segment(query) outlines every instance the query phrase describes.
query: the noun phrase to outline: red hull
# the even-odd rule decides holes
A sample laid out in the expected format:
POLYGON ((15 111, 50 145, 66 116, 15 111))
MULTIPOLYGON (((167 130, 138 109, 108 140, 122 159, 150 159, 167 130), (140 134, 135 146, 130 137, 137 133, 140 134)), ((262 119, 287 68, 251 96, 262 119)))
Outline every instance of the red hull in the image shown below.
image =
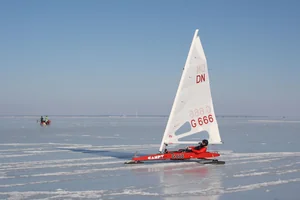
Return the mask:
POLYGON ((51 120, 46 121, 48 122, 41 122, 40 124, 41 126, 50 125, 51 124, 51 120))
POLYGON ((132 161, 140 162, 138 161, 144 161, 163 160, 180 160, 199 159, 209 159, 214 158, 220 156, 220 154, 216 152, 205 152, 197 154, 193 152, 175 151, 170 151, 170 152, 162 154, 154 154, 143 156, 138 157, 134 157, 133 156, 132 161))

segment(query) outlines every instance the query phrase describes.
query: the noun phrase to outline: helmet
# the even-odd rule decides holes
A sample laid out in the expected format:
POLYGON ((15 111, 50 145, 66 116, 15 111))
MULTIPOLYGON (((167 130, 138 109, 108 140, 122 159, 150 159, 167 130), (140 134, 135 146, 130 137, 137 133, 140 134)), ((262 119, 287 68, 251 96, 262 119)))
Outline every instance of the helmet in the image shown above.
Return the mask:
POLYGON ((206 146, 208 145, 208 140, 204 139, 203 141, 202 139, 202 143, 206 146))

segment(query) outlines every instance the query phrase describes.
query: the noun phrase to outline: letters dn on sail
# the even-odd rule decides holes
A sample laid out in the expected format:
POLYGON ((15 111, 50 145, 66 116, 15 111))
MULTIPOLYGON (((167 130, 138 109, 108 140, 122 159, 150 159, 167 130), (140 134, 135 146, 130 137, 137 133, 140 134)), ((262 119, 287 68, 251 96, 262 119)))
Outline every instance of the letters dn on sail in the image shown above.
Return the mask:
POLYGON ((201 75, 197 75, 196 78, 196 82, 197 84, 203 82, 205 82, 205 74, 199 74, 201 75))

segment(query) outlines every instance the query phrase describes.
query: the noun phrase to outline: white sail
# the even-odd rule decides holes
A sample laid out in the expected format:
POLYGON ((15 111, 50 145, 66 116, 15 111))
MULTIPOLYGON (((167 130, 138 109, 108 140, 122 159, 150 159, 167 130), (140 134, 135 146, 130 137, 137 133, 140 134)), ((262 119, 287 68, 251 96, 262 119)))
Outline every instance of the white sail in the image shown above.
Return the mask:
POLYGON ((210 144, 221 144, 222 142, 220 137, 218 125, 214 110, 210 87, 206 57, 205 56, 200 39, 198 35, 198 31, 196 29, 185 65, 174 101, 168 121, 162 140, 159 152, 163 150, 165 144, 195 144, 197 141, 180 141, 181 138, 203 131, 207 131, 209 135, 208 139, 210 144), (180 134, 175 134, 177 130, 185 124, 189 124, 190 128, 190 131, 180 134))

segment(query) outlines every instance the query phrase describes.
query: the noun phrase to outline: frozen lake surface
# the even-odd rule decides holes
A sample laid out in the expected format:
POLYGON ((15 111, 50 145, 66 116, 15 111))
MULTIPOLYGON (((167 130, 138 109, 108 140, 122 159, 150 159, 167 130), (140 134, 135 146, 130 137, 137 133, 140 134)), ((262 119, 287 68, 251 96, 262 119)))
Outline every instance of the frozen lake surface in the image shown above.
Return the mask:
POLYGON ((64 118, 60 117, 50 118, 53 124, 49 127, 43 128, 36 123, 36 118, 24 117, 7 118, 1 117, 0 122, 0 199, 123 199, 133 200, 154 199, 177 200, 251 200, 255 199, 274 200, 299 200, 300 176, 300 119, 284 118, 218 118, 221 135, 224 144, 210 147, 210 150, 219 150, 223 155, 218 159, 226 161, 226 165, 202 165, 193 162, 175 163, 161 163, 134 165, 124 165, 123 163, 131 158, 136 151, 142 153, 157 153, 167 118, 64 118))

